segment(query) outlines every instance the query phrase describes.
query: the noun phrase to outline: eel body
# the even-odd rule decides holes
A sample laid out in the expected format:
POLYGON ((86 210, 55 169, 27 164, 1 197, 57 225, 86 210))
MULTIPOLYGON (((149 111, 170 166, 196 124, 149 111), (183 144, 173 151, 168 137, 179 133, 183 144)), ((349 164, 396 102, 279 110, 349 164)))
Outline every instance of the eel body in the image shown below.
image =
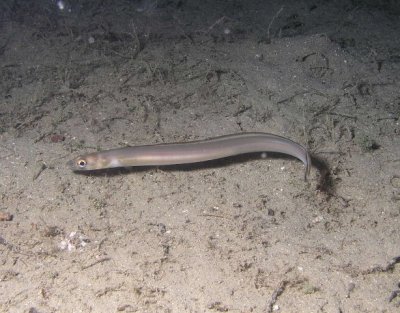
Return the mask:
POLYGON ((212 138, 204 140, 179 143, 171 143, 126 147, 96 152, 80 156, 68 162, 68 166, 74 171, 86 171, 97 170, 120 167, 145 166, 155 166, 185 164, 201 162, 223 158, 242 154, 258 152, 270 152, 287 154, 301 160, 305 166, 305 180, 310 171, 311 163, 310 155, 307 150, 299 144, 289 139, 276 135, 265 133, 240 133, 212 138))

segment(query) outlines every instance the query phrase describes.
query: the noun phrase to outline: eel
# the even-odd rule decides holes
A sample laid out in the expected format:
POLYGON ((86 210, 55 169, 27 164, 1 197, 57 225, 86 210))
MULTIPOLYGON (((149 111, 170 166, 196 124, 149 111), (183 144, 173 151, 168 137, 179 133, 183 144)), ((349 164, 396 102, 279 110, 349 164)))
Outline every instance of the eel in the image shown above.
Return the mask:
POLYGON ((135 146, 131 146, 96 152, 77 157, 67 163, 68 167, 74 171, 84 171, 101 170, 111 168, 141 166, 158 166, 184 164, 202 162, 249 153, 264 152, 282 153, 295 157, 304 163, 305 167, 304 179, 306 180, 311 168, 311 159, 307 150, 301 145, 287 138, 272 134, 257 132, 251 133, 241 133, 228 135, 196 141, 177 143, 166 143, 150 145, 135 146))

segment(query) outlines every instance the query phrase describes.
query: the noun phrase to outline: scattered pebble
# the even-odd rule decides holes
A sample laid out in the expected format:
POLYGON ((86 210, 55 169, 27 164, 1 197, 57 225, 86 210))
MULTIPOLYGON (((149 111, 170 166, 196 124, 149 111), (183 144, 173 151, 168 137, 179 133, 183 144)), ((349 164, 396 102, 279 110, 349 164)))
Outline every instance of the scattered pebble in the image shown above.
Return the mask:
POLYGON ((55 226, 47 226, 43 231, 43 236, 48 237, 55 237, 61 234, 62 234, 62 230, 59 227, 55 226))
POLYGON ((346 298, 350 298, 351 291, 352 292, 355 288, 355 284, 354 282, 350 282, 347 287, 347 293, 346 298))
POLYGON ((65 140, 65 136, 58 134, 54 134, 50 136, 50 141, 53 143, 57 143, 61 142, 65 140))
POLYGON ((0 221, 11 221, 13 219, 13 215, 7 212, 1 211, 0 212, 0 221))
POLYGON ((400 188, 400 177, 398 176, 393 176, 390 181, 390 182, 392 186, 392 187, 396 188, 400 188))
POLYGON ((263 54, 255 54, 255 59, 259 61, 263 61, 264 57, 263 54))
POLYGON ((320 215, 320 216, 315 217, 312 221, 312 223, 317 224, 315 223, 319 223, 324 220, 323 216, 320 215))
POLYGON ((79 248, 84 248, 90 241, 86 236, 79 234, 76 232, 71 232, 65 239, 60 242, 58 246, 60 250, 65 250, 69 252, 75 251, 79 248))

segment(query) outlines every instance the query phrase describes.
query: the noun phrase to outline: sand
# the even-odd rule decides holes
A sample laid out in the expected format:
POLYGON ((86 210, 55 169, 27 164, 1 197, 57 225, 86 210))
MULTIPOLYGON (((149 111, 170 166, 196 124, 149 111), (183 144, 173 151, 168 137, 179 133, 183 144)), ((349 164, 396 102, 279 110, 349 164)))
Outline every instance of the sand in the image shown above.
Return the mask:
POLYGON ((0 312, 68 312, 399 312, 400 302, 400 9, 397 1, 153 1, 65 1, 63 11, 52 1, 8 1, 0 3, 0 312), (308 182, 303 180, 304 165, 292 157, 270 154, 265 158, 253 155, 194 165, 121 169, 79 175, 67 169, 66 162, 80 154, 129 145, 192 141, 225 134, 256 131, 269 132, 295 140, 308 148, 315 162, 308 182))

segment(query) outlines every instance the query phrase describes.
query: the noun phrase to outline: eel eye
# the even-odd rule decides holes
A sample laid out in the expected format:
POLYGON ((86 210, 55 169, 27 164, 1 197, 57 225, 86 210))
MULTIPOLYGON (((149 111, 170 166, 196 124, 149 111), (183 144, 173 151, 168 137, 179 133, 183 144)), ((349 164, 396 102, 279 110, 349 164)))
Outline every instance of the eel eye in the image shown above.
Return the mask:
POLYGON ((87 164, 86 160, 80 159, 82 160, 79 160, 78 159, 77 164, 80 168, 84 168, 87 164))

